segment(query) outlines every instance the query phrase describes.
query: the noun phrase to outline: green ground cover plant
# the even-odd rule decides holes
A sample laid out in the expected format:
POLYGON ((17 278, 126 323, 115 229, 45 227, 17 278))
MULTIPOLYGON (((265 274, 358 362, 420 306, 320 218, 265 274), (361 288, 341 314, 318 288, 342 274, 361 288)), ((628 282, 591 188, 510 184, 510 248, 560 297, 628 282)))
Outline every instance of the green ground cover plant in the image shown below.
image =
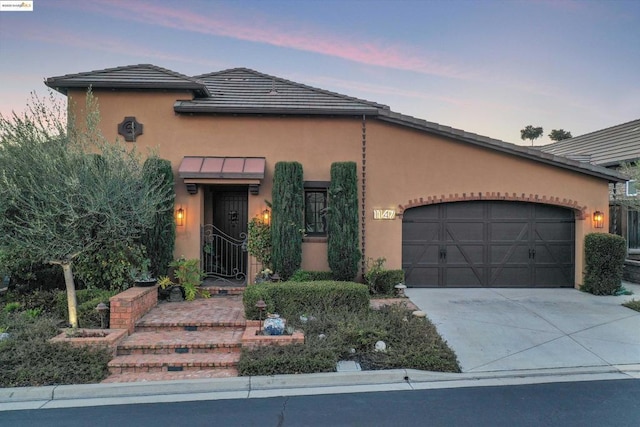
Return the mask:
POLYGON ((369 308, 367 286, 353 283, 359 287, 358 292, 364 292, 366 305, 362 305, 360 298, 348 299, 343 301, 335 300, 328 304, 317 298, 312 304, 310 298, 323 294, 322 287, 343 285, 347 282, 318 282, 296 283, 287 282, 278 284, 251 285, 245 292, 245 306, 247 313, 255 311, 254 305, 258 298, 263 299, 269 307, 285 317, 288 325, 305 331, 305 344, 264 347, 251 350, 243 350, 239 366, 240 375, 266 375, 323 372, 334 372, 338 360, 352 360, 357 362, 366 370, 402 368, 449 372, 461 372, 456 357, 428 319, 415 317, 404 305, 393 305, 376 310, 369 308), (376 341, 384 341, 387 347, 385 352, 375 350, 376 341), (287 294, 285 305, 281 305, 279 297, 280 292, 287 294), (307 320, 299 319, 304 314, 307 320))
POLYGON ((59 333, 58 325, 62 321, 58 317, 47 314, 33 315, 33 311, 25 311, 6 313, 3 309, 0 313, 0 328, 9 334, 10 338, 0 341, 0 387, 42 386, 47 385, 92 383, 101 382, 108 374, 107 364, 111 357, 111 351, 106 349, 79 348, 63 343, 50 343, 48 340, 59 333))
POLYGON ((640 312, 640 300, 633 299, 633 300, 623 303, 622 305, 636 311, 640 312))

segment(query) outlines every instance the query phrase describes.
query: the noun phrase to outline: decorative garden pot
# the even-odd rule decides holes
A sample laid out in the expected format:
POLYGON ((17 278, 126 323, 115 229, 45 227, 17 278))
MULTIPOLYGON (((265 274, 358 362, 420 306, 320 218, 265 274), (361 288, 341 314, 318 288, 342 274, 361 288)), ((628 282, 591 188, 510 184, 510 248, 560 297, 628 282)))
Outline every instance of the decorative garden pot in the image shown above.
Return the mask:
POLYGON ((134 282, 136 287, 151 287, 156 285, 157 283, 157 279, 150 279, 148 280, 135 280, 135 282, 134 282))
POLYGON ((169 298, 168 297, 169 302, 179 302, 184 301, 183 289, 179 286, 173 286, 170 291, 169 298))
POLYGON ((265 335, 282 335, 285 330, 285 320, 281 318, 278 314, 269 315, 267 319, 265 319, 263 328, 265 335))

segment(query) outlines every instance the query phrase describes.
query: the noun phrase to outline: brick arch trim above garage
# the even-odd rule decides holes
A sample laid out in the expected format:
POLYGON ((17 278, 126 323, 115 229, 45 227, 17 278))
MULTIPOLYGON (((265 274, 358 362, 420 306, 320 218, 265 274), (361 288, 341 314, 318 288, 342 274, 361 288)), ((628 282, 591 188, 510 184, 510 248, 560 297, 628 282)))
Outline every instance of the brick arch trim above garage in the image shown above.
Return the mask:
POLYGON ((485 200, 494 201, 513 201, 537 203, 552 205, 568 208, 574 210, 576 220, 583 220, 587 218, 587 206, 580 206, 578 202, 573 200, 559 197, 534 194, 527 195, 523 193, 519 194, 515 193, 489 192, 473 192, 469 193, 458 193, 446 195, 436 195, 409 200, 405 205, 398 205, 398 210, 397 215, 401 217, 406 209, 427 205, 454 202, 485 200))

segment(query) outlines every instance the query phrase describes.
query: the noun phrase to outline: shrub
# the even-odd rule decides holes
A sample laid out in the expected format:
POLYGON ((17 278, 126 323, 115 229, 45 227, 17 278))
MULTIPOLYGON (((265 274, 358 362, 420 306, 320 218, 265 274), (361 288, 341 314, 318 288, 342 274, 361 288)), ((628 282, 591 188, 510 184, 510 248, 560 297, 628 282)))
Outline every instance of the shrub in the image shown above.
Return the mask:
POLYGON ((297 282, 320 281, 328 281, 332 280, 333 276, 332 271, 311 271, 297 270, 288 280, 292 282, 297 282))
POLYGON ((260 347, 250 350, 243 350, 238 365, 239 376, 290 374, 325 372, 331 372, 335 371, 337 360, 335 354, 329 349, 318 350, 310 348, 302 344, 295 344, 284 346, 270 346, 260 347))
POLYGON ((336 162, 331 165, 331 181, 328 193, 329 199, 327 214, 328 220, 328 262, 335 280, 352 280, 356 277, 358 270, 358 263, 361 258, 361 254, 358 243, 359 231, 358 227, 357 170, 355 162, 336 162))
POLYGON ((49 316, 42 316, 35 319, 23 314, 17 314, 3 320, 8 324, 7 330, 11 333, 10 338, 0 342, 0 387, 38 386, 64 384, 94 383, 103 380, 108 374, 108 362, 112 356, 110 350, 105 349, 83 348, 72 347, 68 344, 54 344, 47 341, 58 333, 57 318, 49 316))
POLYGON ((24 310, 35 309, 39 309, 45 314, 51 314, 56 312, 57 308, 57 302, 58 294, 64 294, 64 292, 60 290, 35 290, 22 293, 13 292, 7 293, 7 301, 19 302, 24 310))
POLYGON ((263 269, 271 269, 271 255, 272 249, 271 228, 270 224, 265 222, 259 217, 253 217, 248 224, 248 229, 247 250, 249 254, 255 257, 258 263, 262 265, 263 269))
POLYGON ((273 269, 283 280, 287 280, 301 266, 302 240, 302 230, 304 230, 304 223, 303 212, 304 208, 303 199, 303 174, 302 165, 297 162, 277 162, 275 166, 272 191, 273 203, 271 230, 272 245, 271 260, 273 269))
POLYGON ((304 313, 314 314, 337 308, 343 307, 353 312, 359 312, 368 309, 369 297, 367 287, 361 284, 349 282, 319 281, 317 282, 294 282, 266 283, 251 285, 247 287, 243 295, 245 314, 248 319, 259 319, 259 312, 255 306, 256 302, 261 299, 267 304, 267 312, 280 314, 284 318, 293 319, 304 313))
POLYGON ((369 259, 367 272, 365 274, 365 281, 369 288, 370 294, 379 294, 391 296, 395 294, 395 284, 404 283, 404 270, 388 270, 384 269, 385 258, 379 258, 375 260, 369 259))
POLYGON ((581 289, 596 295, 612 295, 620 288, 622 280, 624 261, 626 257, 626 242, 624 238, 616 235, 601 233, 590 233, 585 238, 585 272, 584 283, 581 289))
POLYGON ((79 256, 74 264, 74 275, 83 282, 88 287, 121 291, 127 289, 131 284, 131 280, 130 273, 131 269, 141 265, 146 256, 144 248, 142 245, 119 241, 113 241, 105 243, 99 247, 89 252, 84 253, 79 256))

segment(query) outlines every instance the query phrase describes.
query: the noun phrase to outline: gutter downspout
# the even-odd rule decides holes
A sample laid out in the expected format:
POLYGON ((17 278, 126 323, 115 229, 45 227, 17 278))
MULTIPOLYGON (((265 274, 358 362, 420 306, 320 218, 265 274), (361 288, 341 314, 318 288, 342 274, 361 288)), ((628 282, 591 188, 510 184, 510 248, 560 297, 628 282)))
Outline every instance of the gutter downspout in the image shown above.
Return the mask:
POLYGON ((362 146, 361 187, 361 238, 361 274, 364 279, 366 264, 366 256, 365 251, 366 245, 365 232, 366 210, 366 115, 362 115, 362 146))

